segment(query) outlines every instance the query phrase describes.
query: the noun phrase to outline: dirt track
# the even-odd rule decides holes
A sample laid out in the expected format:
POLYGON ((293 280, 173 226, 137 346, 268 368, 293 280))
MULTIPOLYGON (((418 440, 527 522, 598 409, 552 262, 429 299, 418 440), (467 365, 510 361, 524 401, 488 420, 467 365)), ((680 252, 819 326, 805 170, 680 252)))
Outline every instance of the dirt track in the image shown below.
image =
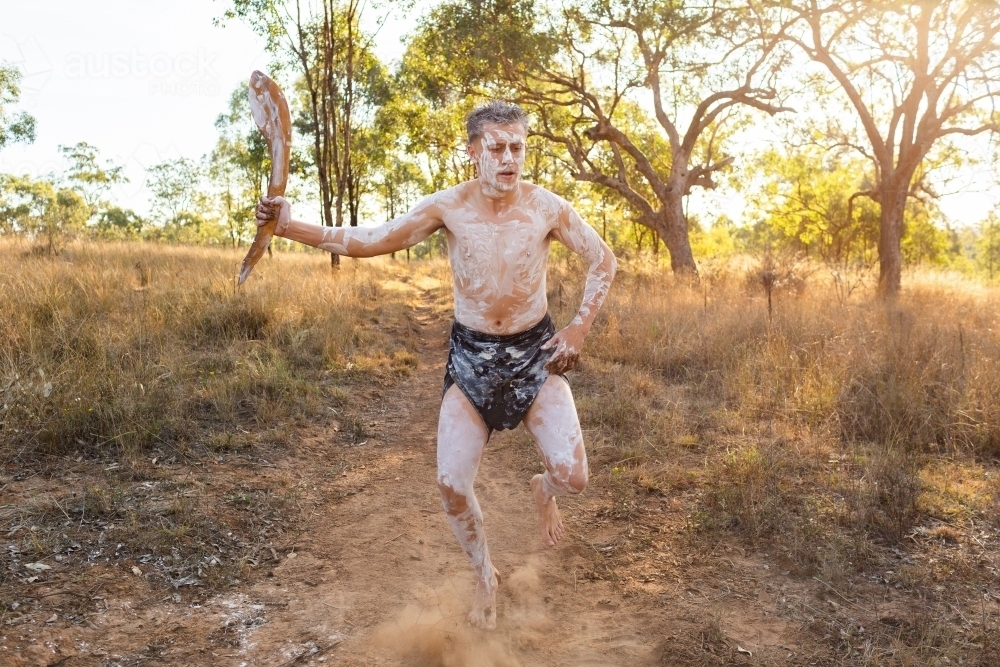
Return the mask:
MULTIPOLYGON (((623 607, 610 582, 591 582, 583 576, 592 566, 584 539, 569 537, 555 550, 546 549, 538 538, 528 482, 539 462, 524 434, 494 436, 480 471, 478 493, 485 512, 495 561, 504 576, 500 605, 501 623, 497 633, 485 633, 469 628, 465 621, 474 585, 471 569, 449 530, 435 484, 435 434, 448 323, 424 310, 415 317, 421 332, 421 364, 413 379, 390 390, 370 408, 383 440, 373 445, 365 462, 337 480, 353 493, 341 502, 318 506, 315 532, 299 538, 295 558, 285 558, 269 577, 244 593, 240 602, 262 601, 264 624, 242 631, 240 648, 226 654, 232 664, 279 664, 309 648, 324 652, 327 661, 351 665, 396 664, 401 661, 440 665, 601 665, 644 664, 654 651, 658 632, 623 607)), ((304 470, 319 464, 324 455, 324 437, 320 434, 299 448, 304 460, 289 461, 284 465, 304 470)), ((220 598, 215 614, 255 615, 247 609, 225 609, 236 600, 220 598)), ((569 503, 564 511, 572 531, 576 513, 569 503)))

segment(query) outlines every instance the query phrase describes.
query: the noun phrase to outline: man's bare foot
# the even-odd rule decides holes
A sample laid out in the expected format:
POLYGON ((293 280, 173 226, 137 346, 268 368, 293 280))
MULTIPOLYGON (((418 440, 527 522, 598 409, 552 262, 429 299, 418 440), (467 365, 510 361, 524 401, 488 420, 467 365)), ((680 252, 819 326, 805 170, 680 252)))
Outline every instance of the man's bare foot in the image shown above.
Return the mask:
POLYGON ((531 479, 530 486, 536 502, 538 517, 538 524, 541 537, 546 546, 553 547, 562 537, 564 528, 554 495, 547 499, 543 487, 543 474, 537 474, 531 479))
POLYGON ((468 617, 470 624, 485 630, 494 630, 496 626, 496 592, 499 582, 499 576, 497 571, 494 567, 492 576, 489 582, 478 581, 472 609, 468 617))

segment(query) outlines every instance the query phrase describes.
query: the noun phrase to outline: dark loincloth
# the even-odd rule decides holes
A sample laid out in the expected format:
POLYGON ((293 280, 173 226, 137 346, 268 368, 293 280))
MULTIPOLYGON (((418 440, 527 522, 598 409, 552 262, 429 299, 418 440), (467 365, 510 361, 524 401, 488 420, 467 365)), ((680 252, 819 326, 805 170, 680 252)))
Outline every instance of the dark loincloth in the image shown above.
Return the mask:
POLYGON ((480 415, 489 431, 513 429, 521 422, 550 373, 543 367, 555 350, 542 350, 541 346, 556 333, 550 317, 547 313, 542 320, 531 328, 513 335, 491 335, 474 330, 455 321, 452 329, 442 397, 453 384, 457 384, 480 415))

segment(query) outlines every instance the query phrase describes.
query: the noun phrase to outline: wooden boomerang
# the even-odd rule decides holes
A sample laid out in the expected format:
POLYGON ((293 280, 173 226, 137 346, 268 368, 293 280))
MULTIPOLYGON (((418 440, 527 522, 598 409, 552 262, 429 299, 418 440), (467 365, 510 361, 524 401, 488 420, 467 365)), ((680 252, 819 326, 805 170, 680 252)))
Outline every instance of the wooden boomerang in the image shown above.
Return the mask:
MULTIPOLYGON (((248 93, 251 112, 256 125, 264 136, 269 148, 271 160, 271 172, 266 196, 271 198, 283 195, 287 185, 290 155, 291 123, 288 104, 280 88, 271 78, 259 71, 254 71, 250 78, 248 93)), ((242 285, 268 247, 273 236, 276 226, 276 220, 258 227, 254 240, 242 264, 237 285, 242 285)))

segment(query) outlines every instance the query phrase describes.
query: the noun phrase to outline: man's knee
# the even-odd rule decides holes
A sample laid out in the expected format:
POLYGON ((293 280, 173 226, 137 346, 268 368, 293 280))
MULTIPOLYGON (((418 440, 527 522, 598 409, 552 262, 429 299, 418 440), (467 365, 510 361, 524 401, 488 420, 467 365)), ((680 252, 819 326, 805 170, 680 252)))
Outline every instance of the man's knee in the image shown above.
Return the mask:
POLYGON ((580 494, 585 490, 588 484, 589 476, 587 468, 588 467, 584 466, 577 469, 574 469, 568 477, 566 484, 568 493, 573 494, 580 494))
POLYGON ((567 494, 574 495, 582 493, 586 489, 588 482, 588 471, 586 465, 574 467, 568 470, 557 470, 549 474, 552 480, 559 489, 567 494))
POLYGON ((460 514, 468 509, 468 498, 464 488, 457 484, 447 474, 439 474, 437 481, 439 490, 445 510, 450 514, 460 514))

